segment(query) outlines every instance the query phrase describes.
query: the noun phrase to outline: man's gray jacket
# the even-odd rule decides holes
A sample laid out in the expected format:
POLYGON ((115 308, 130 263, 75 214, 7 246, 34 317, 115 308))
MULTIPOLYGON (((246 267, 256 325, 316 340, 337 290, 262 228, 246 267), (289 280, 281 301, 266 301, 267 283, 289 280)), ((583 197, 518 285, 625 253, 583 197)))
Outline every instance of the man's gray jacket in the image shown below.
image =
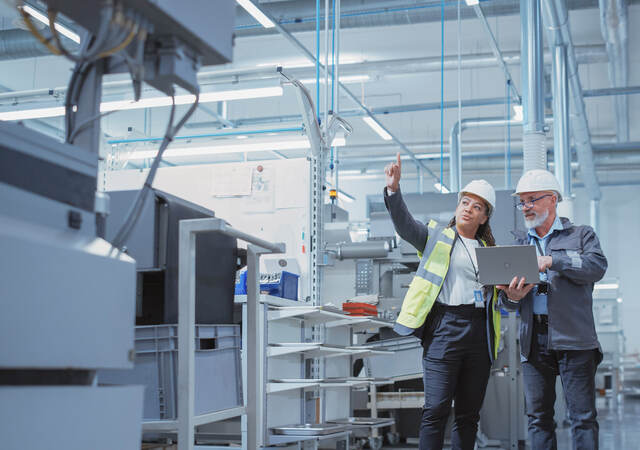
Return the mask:
MULTIPOLYGON (((547 297, 549 340, 549 348, 555 350, 583 350, 600 348, 595 328, 592 307, 592 295, 594 284, 604 276, 608 265, 607 260, 601 249, 599 241, 593 229, 588 226, 575 226, 566 218, 560 218, 564 229, 554 231, 549 238, 545 250, 552 258, 552 264, 548 271, 548 293, 547 297)), ((519 310, 521 318, 520 337, 521 356, 524 360, 528 359, 531 346, 533 319, 533 296, 531 292, 518 302, 513 302, 501 294, 503 306, 509 310, 519 310)), ((516 243, 522 245, 529 245, 529 238, 527 232, 514 232, 516 243)))

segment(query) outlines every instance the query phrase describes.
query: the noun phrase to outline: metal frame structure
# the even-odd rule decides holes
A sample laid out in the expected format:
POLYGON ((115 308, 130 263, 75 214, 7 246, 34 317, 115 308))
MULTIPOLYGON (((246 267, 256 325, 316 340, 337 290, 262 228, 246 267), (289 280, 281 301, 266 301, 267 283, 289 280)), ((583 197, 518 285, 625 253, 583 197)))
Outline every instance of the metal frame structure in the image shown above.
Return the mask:
POLYGON ((257 431, 264 418, 264 405, 258 394, 262 389, 262 381, 258 376, 261 365, 262 343, 257 332, 259 300, 259 259, 262 254, 271 253, 284 253, 286 249, 284 243, 272 243, 255 237, 227 225, 223 219, 215 218, 180 220, 179 231, 179 264, 181 269, 179 277, 178 358, 178 411, 177 420, 147 422, 143 424, 144 431, 178 431, 178 450, 194 450, 195 426, 246 415, 247 428, 246 449, 258 448, 257 431), (248 242, 247 263, 247 341, 244 345, 246 358, 246 376, 247 384, 244 399, 244 406, 200 415, 194 415, 195 381, 195 278, 196 234, 216 232, 248 242))

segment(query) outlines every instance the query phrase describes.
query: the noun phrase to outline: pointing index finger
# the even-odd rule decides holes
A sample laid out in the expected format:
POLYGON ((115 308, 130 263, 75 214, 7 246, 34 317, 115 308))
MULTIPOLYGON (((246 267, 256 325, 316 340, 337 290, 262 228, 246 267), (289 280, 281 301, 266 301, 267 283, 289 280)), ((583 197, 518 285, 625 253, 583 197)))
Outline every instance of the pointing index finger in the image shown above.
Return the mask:
POLYGON ((399 168, 401 168, 401 159, 400 152, 397 152, 397 163, 399 168))

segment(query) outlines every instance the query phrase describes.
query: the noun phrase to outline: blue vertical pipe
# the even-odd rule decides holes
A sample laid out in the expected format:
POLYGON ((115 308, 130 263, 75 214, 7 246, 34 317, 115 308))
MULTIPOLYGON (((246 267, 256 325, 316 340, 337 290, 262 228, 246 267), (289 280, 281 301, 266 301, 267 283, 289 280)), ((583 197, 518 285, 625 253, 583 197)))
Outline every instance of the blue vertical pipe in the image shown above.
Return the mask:
POLYGON ((320 0, 316 0, 316 113, 319 122, 320 120, 320 0))
POLYGON ((441 0, 441 74, 440 78, 441 84, 441 89, 440 128, 441 139, 440 146, 440 180, 439 180, 441 187, 440 191, 442 192, 442 187, 444 186, 443 177, 444 144, 444 15, 445 1, 441 0))

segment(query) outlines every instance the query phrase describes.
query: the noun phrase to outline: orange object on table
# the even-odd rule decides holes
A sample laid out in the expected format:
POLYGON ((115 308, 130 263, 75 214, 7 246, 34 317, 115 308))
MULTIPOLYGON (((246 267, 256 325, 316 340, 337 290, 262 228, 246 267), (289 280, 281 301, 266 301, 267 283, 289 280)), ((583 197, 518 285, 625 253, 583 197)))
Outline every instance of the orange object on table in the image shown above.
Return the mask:
POLYGON ((378 306, 367 303, 352 302, 345 302, 342 306, 343 311, 347 312, 350 316, 378 316, 377 307, 378 306))

